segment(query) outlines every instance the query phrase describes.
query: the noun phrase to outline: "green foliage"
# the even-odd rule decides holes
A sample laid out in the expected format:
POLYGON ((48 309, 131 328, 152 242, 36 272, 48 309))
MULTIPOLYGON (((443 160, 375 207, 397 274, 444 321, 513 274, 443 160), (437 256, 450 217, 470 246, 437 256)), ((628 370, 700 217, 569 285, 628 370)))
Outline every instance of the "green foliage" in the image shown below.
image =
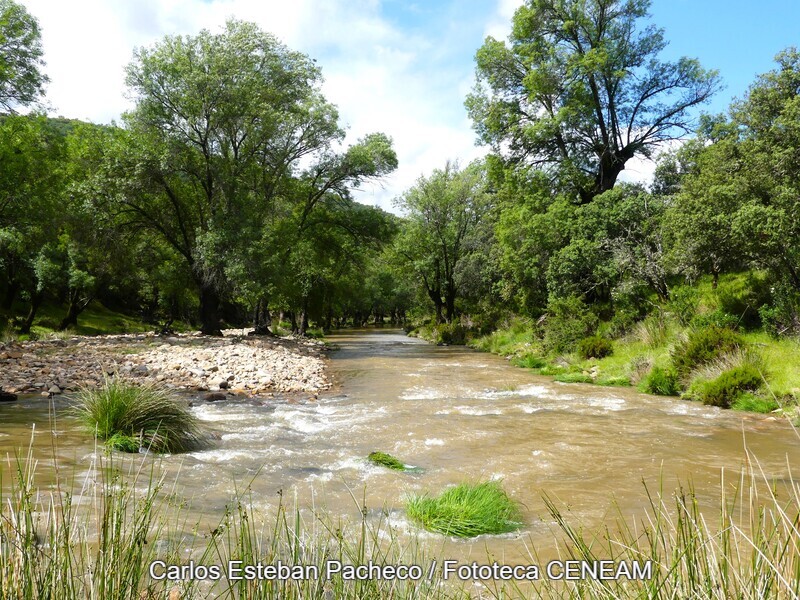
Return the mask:
POLYGON ((612 342, 599 336, 592 336, 583 339, 578 343, 577 350, 580 357, 584 359, 595 358, 604 358, 613 354, 613 346, 612 342))
POLYGON ((140 438, 129 435, 123 433, 117 432, 106 440, 106 445, 115 450, 128 453, 138 453, 141 447, 140 438))
POLYGON ((40 71, 44 65, 39 22, 26 10, 25 6, 12 0, 0 0, 0 105, 5 111, 12 112, 19 105, 25 106, 35 102, 42 93, 48 78, 40 71))
POLYGON ((691 286, 680 286, 673 289, 670 297, 669 308, 682 326, 688 326, 697 313, 699 302, 699 295, 697 289, 691 286))
POLYGON ((541 357, 531 354, 526 354, 524 355, 515 357, 510 361, 513 365, 524 368, 537 369, 541 369, 547 365, 547 361, 541 357))
POLYGON ((732 402, 730 408, 735 410, 759 413, 765 414, 770 413, 780 408, 779 403, 773 398, 754 394, 747 392, 739 394, 732 402))
POLYGON ((705 102, 719 87, 717 73, 703 70, 697 61, 685 58, 671 63, 657 58, 666 45, 662 30, 641 23, 647 17, 648 0, 609 5, 603 0, 528 0, 516 11, 508 45, 489 37, 476 54, 478 86, 465 103, 482 142, 492 145, 496 152, 522 164, 532 163, 555 175, 559 186, 585 203, 613 186, 627 161, 638 154, 648 156, 662 141, 690 128, 690 108, 705 102))
POLYGON ((560 299, 555 299, 548 303, 547 316, 544 325, 543 345, 546 350, 552 352, 564 352, 572 351, 581 339, 594 334, 598 324, 598 319, 582 301, 577 296, 560 299))
POLYGON ((370 453, 368 456, 368 460, 373 463, 390 469, 403 471, 407 470, 406 465, 393 456, 383 452, 376 451, 370 453))
POLYGON ((567 383, 592 383, 595 381, 591 376, 580 373, 565 373, 561 374, 556 374, 553 379, 558 382, 567 383))
POLYGON ((642 381, 640 385, 642 391, 653 394, 668 396, 677 396, 680 392, 680 388, 677 375, 674 371, 655 366, 642 381))
POLYGON ((690 326, 696 329, 702 329, 712 327, 734 331, 739 330, 740 319, 736 316, 729 313, 721 309, 717 309, 713 311, 696 315, 691 321, 690 326))
POLYGON ((723 354, 734 351, 743 346, 744 342, 741 336, 729 329, 719 327, 715 325, 693 330, 686 341, 678 344, 672 352, 672 359, 675 370, 679 378, 686 376, 695 368, 704 364, 723 354))
POLYGON ((730 408, 744 392, 752 392, 763 386, 763 378, 761 372, 751 365, 743 365, 724 372, 717 378, 703 383, 698 390, 698 395, 704 404, 725 408, 730 408))
POLYGON ((458 165, 448 162, 443 169, 437 169, 428 177, 420 177, 414 186, 395 201, 395 206, 408 215, 392 248, 395 263, 412 273, 427 298, 433 303, 437 323, 454 324, 457 311, 456 302, 471 292, 474 297, 487 290, 482 272, 486 262, 479 241, 490 234, 492 198, 488 193, 484 167, 476 162, 461 170, 458 165))
POLYGON ((412 497, 406 502, 406 510, 409 517, 430 531, 465 538, 469 538, 485 534, 499 534, 517 530, 521 525, 521 513, 518 505, 506 493, 498 481, 490 481, 476 484, 465 483, 448 489, 436 498, 425 495, 412 497))
POLYGON ((185 405, 171 396, 166 390, 154 384, 135 385, 116 378, 106 380, 99 389, 82 389, 77 396, 76 413, 83 425, 100 439, 126 451, 131 447, 131 440, 136 440, 139 447, 159 453, 186 451, 201 444, 200 424, 185 405))

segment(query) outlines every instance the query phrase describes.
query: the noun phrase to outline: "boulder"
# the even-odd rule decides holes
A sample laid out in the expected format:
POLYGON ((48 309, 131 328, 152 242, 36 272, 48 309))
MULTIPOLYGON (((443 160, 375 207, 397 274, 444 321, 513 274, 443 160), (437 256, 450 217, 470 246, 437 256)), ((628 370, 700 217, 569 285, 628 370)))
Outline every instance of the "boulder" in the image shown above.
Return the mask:
POLYGON ((17 396, 16 394, 0 390, 0 402, 7 402, 16 401, 18 397, 17 396))

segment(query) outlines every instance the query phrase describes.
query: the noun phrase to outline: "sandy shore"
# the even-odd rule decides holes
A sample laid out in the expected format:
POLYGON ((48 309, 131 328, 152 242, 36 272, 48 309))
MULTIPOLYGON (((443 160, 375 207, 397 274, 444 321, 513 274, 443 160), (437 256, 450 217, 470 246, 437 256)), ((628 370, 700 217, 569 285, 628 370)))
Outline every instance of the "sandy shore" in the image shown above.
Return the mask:
POLYGON ((313 395, 330 386, 324 363, 324 345, 316 340, 289 337, 281 338, 247 336, 247 330, 227 330, 222 338, 188 334, 161 336, 153 334, 133 334, 66 338, 0 345, 0 390, 17 394, 40 393, 44 394, 65 392, 98 385, 106 376, 116 375, 136 381, 156 381, 175 389, 254 395, 267 395, 278 392, 307 392, 313 395))

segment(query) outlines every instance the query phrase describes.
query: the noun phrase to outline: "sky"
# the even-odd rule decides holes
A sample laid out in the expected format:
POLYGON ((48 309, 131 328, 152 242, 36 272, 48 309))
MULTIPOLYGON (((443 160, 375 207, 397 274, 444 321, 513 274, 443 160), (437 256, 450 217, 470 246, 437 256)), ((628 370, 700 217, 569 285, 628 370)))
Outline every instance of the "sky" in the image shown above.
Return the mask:
MULTIPOLYGON (((152 45, 168 34, 195 34, 204 28, 217 32, 228 17, 253 21, 291 47, 316 59, 325 79, 322 90, 328 100, 337 105, 350 144, 369 132, 381 131, 392 137, 400 165, 396 172, 377 184, 369 184, 355 196, 360 201, 392 210, 392 201, 419 178, 453 159, 465 164, 487 152, 475 144, 475 135, 463 104, 474 83, 474 54, 488 35, 504 40, 510 29, 511 18, 520 0, 73 0, 18 0, 40 21, 49 84, 46 97, 49 114, 107 124, 133 106, 126 97, 123 70, 136 47, 152 45)), ((787 46, 800 44, 800 0, 652 0, 651 21, 665 29, 669 44, 662 57, 672 59, 684 56, 698 58, 704 67, 718 69, 726 87, 703 110, 724 113, 733 97, 741 97, 758 74, 772 69, 774 55, 787 46)), ((649 161, 630 161, 624 177, 629 180, 648 180, 655 166, 649 161)))

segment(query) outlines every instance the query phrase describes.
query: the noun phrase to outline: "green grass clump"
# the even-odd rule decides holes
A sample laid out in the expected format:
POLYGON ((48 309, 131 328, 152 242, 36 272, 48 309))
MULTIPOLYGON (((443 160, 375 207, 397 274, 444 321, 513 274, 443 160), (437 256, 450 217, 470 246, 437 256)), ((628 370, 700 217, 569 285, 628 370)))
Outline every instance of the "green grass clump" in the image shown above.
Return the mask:
POLYGON ((672 361, 676 372, 679 378, 684 377, 696 368, 707 363, 724 354, 731 353, 741 348, 744 343, 743 337, 729 329, 712 325, 704 328, 693 330, 686 342, 677 345, 672 354, 672 361))
POLYGON ((406 502, 406 510, 409 517, 423 526, 427 530, 457 537, 469 538, 484 534, 501 534, 516 530, 521 526, 521 514, 518 504, 509 497, 497 480, 474 484, 465 483, 449 489, 436 498, 425 495, 412 497, 406 502))
POLYGON ((581 340, 578 344, 577 351, 580 357, 584 359, 597 358, 603 358, 613 354, 613 345, 611 341, 600 336, 591 336, 581 340))
POLYGON ((594 381, 591 376, 580 373, 567 373, 556 375, 554 378, 555 381, 565 383, 593 383, 594 381))
POLYGON ((764 383, 760 371, 751 365, 743 365, 724 372, 717 378, 703 383, 699 388, 698 395, 704 404, 728 409, 743 393, 756 390, 764 383))
POLYGON ((134 441, 141 447, 158 453, 186 451, 197 446, 200 440, 200 431, 198 421, 184 404, 174 398, 163 388, 153 384, 134 385, 117 378, 109 379, 98 389, 85 389, 78 393, 77 415, 84 425, 112 447, 129 452, 133 450, 134 441))
POLYGON ((614 376, 612 377, 601 378, 596 381, 597 385, 608 386, 618 386, 623 387, 631 385, 631 381, 628 377, 620 376, 614 376))
POLYGON ((731 408, 735 410, 752 412, 765 414, 770 413, 780 408, 779 404, 773 397, 764 397, 756 395, 752 393, 743 393, 736 398, 731 405, 731 408))
POLYGON ((389 454, 377 451, 375 452, 371 452, 368 456, 368 460, 373 463, 391 469, 404 471, 408 469, 405 464, 389 454))
POLYGON ((656 366, 657 367, 653 367, 641 384, 641 390, 647 393, 668 396, 674 396, 679 394, 680 390, 678 379, 674 371, 656 366))
POLYGON ((519 356, 512 359, 511 363, 515 366, 533 369, 541 369, 547 366, 547 361, 541 357, 529 354, 525 355, 519 356))

